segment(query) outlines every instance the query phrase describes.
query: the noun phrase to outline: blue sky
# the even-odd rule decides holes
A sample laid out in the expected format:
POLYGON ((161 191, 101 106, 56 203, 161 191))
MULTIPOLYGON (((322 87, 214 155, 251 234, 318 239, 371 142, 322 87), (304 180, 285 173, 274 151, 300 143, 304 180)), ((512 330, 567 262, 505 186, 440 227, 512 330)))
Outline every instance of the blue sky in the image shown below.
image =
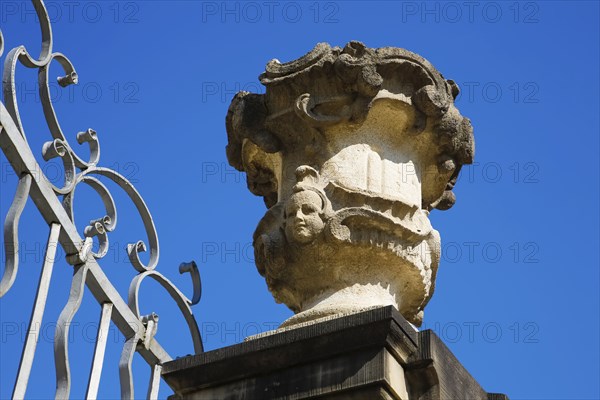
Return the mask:
MULTIPOLYGON (((143 195, 157 226, 162 251, 158 269, 191 296, 188 277, 177 274, 178 263, 194 259, 201 269, 204 296, 194 310, 208 350, 240 342, 246 336, 274 328, 292 312, 275 303, 254 266, 251 236, 265 209, 261 199, 248 193, 244 175, 227 166, 225 117, 230 100, 237 90, 264 91, 257 78, 272 57, 286 62, 302 56, 320 41, 341 46, 351 40, 361 40, 369 47, 400 46, 424 56, 448 78, 457 81, 463 91, 456 105, 474 123, 477 163, 464 169, 455 191, 458 199, 452 210, 432 212, 432 224, 441 233, 443 254, 435 294, 426 310, 424 327, 434 329, 486 391, 507 393, 512 399, 599 399, 599 153, 599 7, 597 2, 360 2, 278 2, 112 1, 47 2, 54 29, 54 49, 68 56, 79 73, 79 84, 59 91, 57 84, 53 89, 56 110, 64 130, 73 144, 76 132, 93 127, 98 133, 102 150, 100 166, 111 167, 129 178, 143 195)), ((22 265, 14 287, 0 302, 0 398, 10 397, 48 231, 34 204, 29 201, 21 222, 22 265)), ((54 396, 53 325, 68 296, 72 268, 60 260, 55 269, 28 397, 47 398, 54 396)), ((114 188, 121 221, 111 236, 111 249, 100 265, 124 296, 135 271, 125 260, 124 245, 146 237, 131 203, 114 188)), ((173 357, 192 353, 192 345, 176 306, 156 284, 142 288, 142 313, 159 313, 158 339, 173 357)), ((74 322, 70 344, 74 399, 84 396, 100 307, 88 293, 74 322)), ((20 68, 17 88, 27 137, 48 178, 59 183, 60 166, 41 160, 40 146, 51 137, 45 127, 36 88, 36 71, 20 68)), ((40 51, 39 29, 29 2, 3 0, 0 6, 0 24, 8 49, 24 43, 33 55, 40 51)), ((123 341, 112 327, 99 397, 119 397, 117 364, 123 341)), ((82 188, 75 209, 79 229, 103 214, 101 201, 82 188)), ((17 179, 3 154, 0 158, 0 209, 3 219, 12 200, 17 179)), ((142 359, 134 360, 137 396, 144 396, 148 370, 142 359)), ((160 397, 167 397, 171 390, 163 383, 160 397)), ((51 76, 59 76, 59 67, 54 65, 51 76)))

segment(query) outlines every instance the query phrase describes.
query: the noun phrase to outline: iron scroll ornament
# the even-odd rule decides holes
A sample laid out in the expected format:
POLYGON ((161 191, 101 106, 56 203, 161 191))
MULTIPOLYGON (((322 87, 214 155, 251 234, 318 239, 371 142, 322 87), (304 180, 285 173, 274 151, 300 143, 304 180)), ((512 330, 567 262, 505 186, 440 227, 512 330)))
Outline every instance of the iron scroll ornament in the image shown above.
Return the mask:
MULTIPOLYGON (((79 145, 88 144, 90 156, 86 161, 77 154, 61 128, 50 95, 50 65, 55 60, 62 68, 64 75, 56 79, 62 88, 78 83, 78 75, 71 61, 61 53, 53 52, 52 30, 47 10, 42 0, 32 0, 40 24, 42 43, 40 55, 35 59, 24 46, 15 47, 6 54, 2 76, 3 99, 0 103, 0 146, 19 178, 15 196, 4 222, 5 269, 0 281, 0 299, 9 291, 16 279, 19 263, 18 233, 19 221, 27 199, 31 198, 50 227, 45 259, 28 331, 13 393, 13 398, 24 398, 39 335, 31 329, 42 320, 51 277, 56 246, 60 243, 65 251, 67 261, 75 268, 69 298, 58 319, 54 341, 56 377, 56 398, 69 398, 71 379, 68 348, 69 327, 80 306, 87 286, 102 307, 97 340, 86 397, 96 398, 103 361, 106 332, 112 320, 126 338, 119 366, 122 398, 134 398, 131 364, 133 356, 137 351, 150 365, 152 370, 148 392, 148 398, 157 398, 162 363, 172 359, 155 339, 158 321, 157 314, 142 316, 139 311, 139 288, 144 279, 150 277, 161 285, 178 305, 187 323, 192 339, 195 355, 203 352, 202 340, 191 306, 200 302, 201 284, 197 265, 193 262, 180 265, 180 273, 191 273, 194 294, 190 300, 169 280, 156 270, 159 260, 159 240, 152 217, 141 195, 125 177, 113 170, 97 166, 100 159, 100 145, 97 133, 91 128, 78 133, 76 139, 79 145), (99 178, 106 178, 123 190, 134 204, 143 222, 148 242, 139 240, 127 246, 128 258, 138 274, 131 282, 127 303, 120 295, 105 275, 98 263, 107 253, 110 232, 117 228, 117 207, 109 190, 99 178), (54 185, 43 173, 28 142, 22 122, 17 99, 16 73, 18 65, 38 71, 38 83, 41 102, 46 122, 52 138, 42 146, 42 157, 46 161, 56 158, 61 159, 64 169, 64 184, 60 187, 54 185), (92 188, 101 199, 105 209, 103 215, 91 221, 81 234, 76 229, 74 206, 76 188, 82 183, 92 188), (149 260, 145 264, 138 253, 149 251, 149 260), (98 242, 98 250, 93 250, 94 237, 98 242)), ((0 29, 0 57, 4 51, 4 37, 0 29)))

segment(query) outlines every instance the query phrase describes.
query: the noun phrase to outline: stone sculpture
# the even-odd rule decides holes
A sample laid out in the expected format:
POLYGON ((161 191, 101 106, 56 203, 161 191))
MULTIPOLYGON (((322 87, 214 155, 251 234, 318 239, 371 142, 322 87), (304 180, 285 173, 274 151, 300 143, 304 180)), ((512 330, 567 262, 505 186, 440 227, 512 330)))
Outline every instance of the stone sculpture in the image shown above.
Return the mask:
POLYGON ((420 326, 425 306, 432 296, 440 257, 440 237, 427 218, 432 209, 448 210, 456 201, 452 191, 462 165, 471 163, 474 155, 474 142, 470 120, 461 116, 453 102, 460 91, 454 82, 446 79, 425 59, 404 49, 394 48, 369 49, 359 42, 350 42, 343 49, 322 43, 300 59, 287 63, 271 60, 259 80, 266 86, 266 94, 238 93, 233 100, 227 116, 228 147, 227 156, 231 165, 247 174, 248 187, 252 193, 263 197, 268 210, 254 231, 255 262, 275 298, 297 313, 281 326, 289 326, 327 316, 354 312, 377 306, 393 305, 414 325, 420 326))

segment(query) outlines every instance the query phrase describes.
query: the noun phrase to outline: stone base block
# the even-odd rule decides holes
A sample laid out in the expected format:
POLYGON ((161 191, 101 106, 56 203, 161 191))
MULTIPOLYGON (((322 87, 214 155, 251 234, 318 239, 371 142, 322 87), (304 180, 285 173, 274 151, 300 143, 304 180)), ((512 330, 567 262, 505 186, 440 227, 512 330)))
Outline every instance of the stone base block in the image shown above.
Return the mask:
POLYGON ((465 399, 506 400, 506 395, 486 393, 435 334, 429 330, 418 332, 391 306, 369 310, 257 336, 240 344, 172 361, 163 365, 163 377, 175 393, 170 399, 217 399, 221 400, 256 399, 395 399, 410 400, 465 399))

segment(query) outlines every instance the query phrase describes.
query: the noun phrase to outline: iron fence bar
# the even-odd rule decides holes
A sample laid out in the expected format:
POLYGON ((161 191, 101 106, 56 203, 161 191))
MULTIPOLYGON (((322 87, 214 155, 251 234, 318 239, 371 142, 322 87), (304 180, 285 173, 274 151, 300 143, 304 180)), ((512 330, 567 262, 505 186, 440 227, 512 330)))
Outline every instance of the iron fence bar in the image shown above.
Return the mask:
POLYGON ((56 372, 56 399, 68 399, 69 397, 71 384, 70 367, 68 355, 68 348, 70 325, 81 304, 85 290, 85 281, 88 271, 88 267, 85 263, 75 266, 69 298, 67 304, 63 309, 58 319, 55 332, 54 343, 55 366, 56 372))
POLYGON ((51 279, 56 251, 58 243, 58 238, 61 228, 60 224, 51 224, 50 231, 45 253, 45 256, 32 313, 28 329, 25 343, 21 357, 17 378, 12 397, 14 399, 24 399, 38 341, 51 279))
POLYGON ((102 307, 100 320, 97 334, 96 343, 87 391, 86 394, 86 399, 93 400, 91 399, 96 399, 99 386, 104 359, 105 350, 108 336, 111 317, 113 307, 112 303, 103 303, 102 307))
POLYGON ((151 367, 151 374, 150 381, 147 394, 147 400, 158 400, 158 393, 160 384, 162 369, 162 365, 157 364, 151 367))
POLYGON ((134 336, 126 340, 121 356, 119 364, 119 371, 121 394, 121 399, 125 399, 134 400, 134 389, 132 373, 132 363, 140 337, 137 335, 134 336))

